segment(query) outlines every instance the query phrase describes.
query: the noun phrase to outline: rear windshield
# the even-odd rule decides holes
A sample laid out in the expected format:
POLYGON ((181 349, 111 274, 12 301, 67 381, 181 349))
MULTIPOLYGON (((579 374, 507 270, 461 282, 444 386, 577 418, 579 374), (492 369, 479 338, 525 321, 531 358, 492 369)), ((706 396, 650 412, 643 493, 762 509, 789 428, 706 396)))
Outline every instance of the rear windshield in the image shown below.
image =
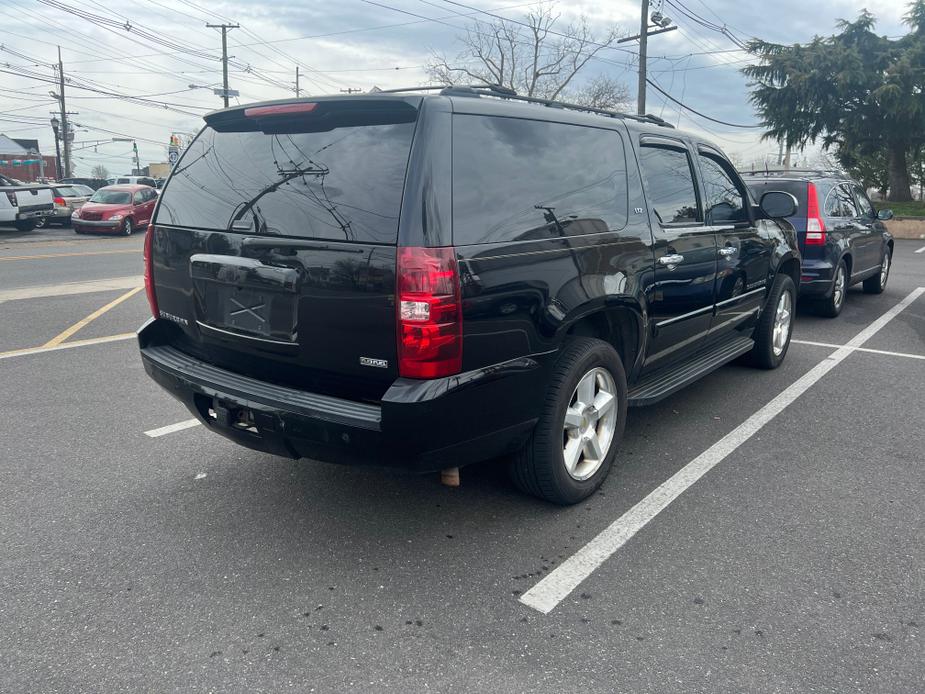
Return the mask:
POLYGON ((129 204, 133 198, 131 192, 108 190, 99 190, 90 198, 90 202, 108 204, 129 204))
POLYGON ((272 119, 207 126, 185 152, 164 189, 155 223, 185 227, 321 239, 393 244, 397 242, 399 211, 414 129, 413 114, 396 118, 396 123, 378 116, 372 124, 362 124, 355 115, 340 126, 328 118, 321 131, 309 131, 323 117, 311 112, 300 121, 287 121, 277 125, 272 119))
POLYGON ((131 179, 127 178, 120 178, 115 181, 119 184, 130 184, 132 183, 131 179))
POLYGON ((72 187, 61 187, 54 189, 56 194, 57 195, 63 197, 78 197, 83 194, 78 191, 72 187))
POLYGON ((765 180, 746 179, 746 183, 750 188, 756 201, 760 201, 761 196, 766 192, 777 191, 786 192, 792 194, 796 199, 798 204, 796 213, 789 218, 805 218, 807 213, 806 205, 807 201, 807 181, 771 179, 765 180))

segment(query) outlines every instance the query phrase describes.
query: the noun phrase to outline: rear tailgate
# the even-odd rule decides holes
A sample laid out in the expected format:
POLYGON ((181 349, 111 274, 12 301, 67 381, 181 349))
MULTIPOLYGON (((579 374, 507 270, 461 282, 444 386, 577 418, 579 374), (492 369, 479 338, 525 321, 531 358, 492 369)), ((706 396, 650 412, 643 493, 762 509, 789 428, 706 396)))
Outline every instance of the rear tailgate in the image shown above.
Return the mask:
POLYGON ((417 114, 416 106, 404 100, 323 101, 299 111, 280 114, 239 110, 214 114, 176 167, 162 193, 154 222, 154 285, 161 317, 180 326, 176 347, 213 364, 262 380, 346 398, 378 400, 397 376, 395 292, 396 243, 404 180, 417 114))
POLYGON ((26 212, 37 209, 49 209, 53 204, 53 192, 51 188, 46 186, 24 186, 13 189, 20 212, 26 212))

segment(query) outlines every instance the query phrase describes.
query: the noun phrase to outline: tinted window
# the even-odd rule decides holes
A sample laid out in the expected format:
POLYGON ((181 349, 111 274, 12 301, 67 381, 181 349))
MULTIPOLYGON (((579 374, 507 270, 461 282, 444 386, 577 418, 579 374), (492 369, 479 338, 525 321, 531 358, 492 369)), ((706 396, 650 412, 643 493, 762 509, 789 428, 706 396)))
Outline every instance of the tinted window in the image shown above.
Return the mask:
POLYGON ((645 145, 640 148, 640 164, 650 204, 662 224, 696 223, 702 220, 699 209, 689 156, 685 151, 673 148, 645 145))
POLYGON ((852 184, 858 203, 861 207, 859 216, 863 216, 871 218, 877 217, 872 204, 864 189, 860 186, 856 184, 852 184))
POLYGON ((271 134, 256 130, 256 125, 236 123, 234 131, 226 132, 207 127, 185 152, 163 191, 156 222, 196 228, 256 232, 311 238, 396 243, 399 213, 414 125, 406 116, 401 122, 344 126, 317 132, 291 132, 297 127, 289 127, 285 133, 271 134))
POLYGON ((131 184, 132 182, 130 178, 120 178, 116 180, 117 185, 118 184, 131 184))
POLYGON ((143 192, 143 191, 139 191, 134 193, 133 200, 134 205, 139 205, 146 201, 146 197, 143 192))
POLYGON ((98 191, 90 198, 90 202, 109 204, 129 204, 132 199, 132 194, 126 191, 110 190, 103 189, 98 191))
POLYGON ((825 199, 824 210, 824 215, 828 217, 843 217, 848 216, 848 212, 845 208, 843 191, 840 192, 839 186, 834 186, 827 195, 825 199))
POLYGON ((736 183, 719 160, 709 154, 701 154, 699 158, 702 172, 705 195, 704 205, 705 213, 705 218, 708 224, 714 224, 724 222, 741 222, 748 221, 748 213, 746 209, 742 192, 736 183))
POLYGON ((453 196, 454 242, 458 245, 515 240, 540 239, 596 233, 624 228, 627 220, 627 184, 623 141, 617 132, 595 128, 510 118, 458 115, 453 118, 453 196))
POLYGON ((848 185, 842 184, 835 188, 834 192, 838 197, 841 203, 842 208, 844 211, 844 216, 853 218, 860 216, 860 212, 848 185))

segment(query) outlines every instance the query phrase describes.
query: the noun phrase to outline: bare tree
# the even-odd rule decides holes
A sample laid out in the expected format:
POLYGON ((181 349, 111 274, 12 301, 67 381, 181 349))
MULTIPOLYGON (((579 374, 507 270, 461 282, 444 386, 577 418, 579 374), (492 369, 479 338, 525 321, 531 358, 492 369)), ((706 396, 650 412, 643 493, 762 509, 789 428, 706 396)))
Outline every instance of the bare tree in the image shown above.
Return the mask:
POLYGON ((596 38, 585 18, 566 26, 557 25, 560 16, 551 5, 542 5, 527 15, 522 22, 500 19, 484 22, 476 19, 460 39, 464 48, 453 60, 440 53, 434 54, 427 68, 432 80, 447 85, 471 82, 497 84, 515 90, 518 94, 540 98, 569 100, 599 108, 613 108, 628 103, 629 95, 625 86, 606 76, 599 76, 581 88, 574 84, 576 76, 600 51, 613 45, 622 34, 613 26, 603 37, 596 38))
POLYGON ((97 164, 92 168, 91 173, 91 177, 99 179, 105 179, 109 177, 109 171, 105 166, 101 164, 97 164))

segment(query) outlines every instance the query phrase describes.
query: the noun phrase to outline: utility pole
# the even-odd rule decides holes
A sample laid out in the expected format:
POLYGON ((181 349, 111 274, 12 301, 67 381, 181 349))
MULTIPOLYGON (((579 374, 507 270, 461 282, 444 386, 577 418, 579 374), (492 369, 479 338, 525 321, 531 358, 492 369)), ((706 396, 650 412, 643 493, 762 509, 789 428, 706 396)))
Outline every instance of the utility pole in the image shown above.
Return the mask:
POLYGON ((223 93, 224 107, 228 108, 229 106, 228 62, 227 49, 227 31, 230 29, 240 28, 238 24, 206 24, 206 28, 220 28, 222 33, 222 51, 223 73, 223 93))
POLYGON ((299 71, 300 69, 298 65, 296 65, 295 82, 295 92, 296 98, 300 97, 299 71))
POLYGON ((678 26, 672 26, 671 19, 665 16, 658 10, 649 15, 649 0, 641 0, 640 34, 622 38, 616 43, 623 43, 639 39, 640 44, 639 53, 639 66, 637 104, 637 114, 641 116, 646 114, 647 60, 647 40, 649 36, 677 30, 678 26))
POLYGON ((637 114, 642 116, 646 114, 647 62, 647 43, 649 23, 649 4, 648 0, 642 0, 641 7, 641 19, 640 32, 638 92, 637 101, 637 114))
POLYGON ((139 155, 138 151, 137 142, 133 140, 133 148, 134 154, 136 175, 141 175, 141 169, 139 159, 139 155))
POLYGON ((60 95, 61 131, 63 139, 64 159, 64 177, 71 177, 70 145, 69 136, 70 135, 67 117, 67 113, 65 99, 65 79, 61 54, 61 49, 58 45, 58 55, 59 59, 58 66, 60 95))

